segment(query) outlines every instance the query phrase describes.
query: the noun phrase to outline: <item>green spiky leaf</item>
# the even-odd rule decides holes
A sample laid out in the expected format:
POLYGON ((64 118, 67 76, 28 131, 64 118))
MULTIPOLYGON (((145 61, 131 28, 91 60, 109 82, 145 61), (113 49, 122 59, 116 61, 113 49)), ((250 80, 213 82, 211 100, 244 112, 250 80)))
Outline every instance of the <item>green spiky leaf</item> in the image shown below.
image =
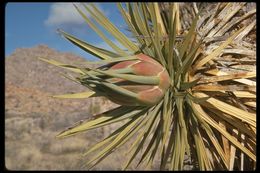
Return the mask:
MULTIPOLYGON (((243 15, 236 13, 243 8, 246 3, 219 3, 208 13, 198 8, 201 4, 194 3, 190 5, 175 3, 135 3, 117 4, 118 9, 121 13, 134 39, 129 38, 121 31, 93 4, 84 4, 82 9, 75 5, 76 9, 86 22, 115 52, 96 47, 63 31, 58 30, 65 38, 85 51, 97 57, 100 61, 80 63, 81 67, 61 63, 57 61, 45 59, 41 60, 76 73, 80 76, 73 78, 68 78, 93 90, 88 92, 55 96, 57 98, 85 98, 97 96, 104 96, 122 105, 128 102, 132 104, 127 106, 121 106, 98 115, 92 119, 81 122, 62 132, 57 137, 61 138, 125 120, 125 123, 106 138, 102 140, 85 152, 84 156, 90 157, 85 164, 90 170, 104 159, 131 139, 135 137, 134 141, 126 152, 129 156, 122 168, 127 169, 140 154, 140 158, 136 165, 147 169, 153 165, 156 155, 160 156, 160 170, 183 170, 184 166, 185 155, 193 161, 194 169, 207 170, 223 169, 227 170, 248 168, 253 169, 256 162, 256 96, 255 78, 256 74, 254 69, 255 55, 245 45, 250 45, 245 38, 249 33, 254 33, 255 22, 241 28, 238 24, 255 14, 255 9, 243 15), (160 73, 155 76, 144 76, 136 74, 129 61, 137 63, 142 60, 137 57, 140 53, 144 54, 160 63, 163 69, 167 70, 169 79, 160 73), (153 104, 146 104, 139 96, 139 92, 128 90, 129 86, 141 85, 142 89, 149 86, 162 86, 165 81, 171 85, 165 90, 154 90, 163 93, 161 100, 153 104), (247 63, 250 69, 240 68, 235 68, 239 58, 239 63, 247 63), (118 41, 120 45, 113 43, 106 34, 110 34, 118 41), (97 68, 89 68, 90 64, 105 64, 97 68), (112 69, 115 64, 122 68, 112 69), (234 16, 238 20, 231 20, 234 16), (192 13, 186 14, 185 10, 192 13), (241 49, 242 53, 236 51, 241 49), (227 51, 228 46, 232 47, 227 51), (237 86, 235 82, 240 82, 237 86)), ((150 98, 151 94, 146 94, 145 97, 150 98)), ((155 87, 144 91, 152 91, 155 87)), ((140 70, 152 70, 143 68, 140 70)))

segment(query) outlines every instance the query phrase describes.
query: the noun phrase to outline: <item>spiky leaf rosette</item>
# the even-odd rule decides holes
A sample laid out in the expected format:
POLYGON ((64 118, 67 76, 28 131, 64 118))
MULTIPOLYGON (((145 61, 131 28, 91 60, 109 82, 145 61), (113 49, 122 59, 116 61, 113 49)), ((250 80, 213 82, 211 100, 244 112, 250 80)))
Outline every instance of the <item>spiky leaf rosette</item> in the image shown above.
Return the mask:
POLYGON ((79 74, 74 80, 92 90, 82 93, 55 96, 61 98, 83 98, 104 96, 121 105, 115 109, 109 110, 62 132, 57 137, 62 138, 124 120, 127 122, 106 138, 87 150, 84 156, 95 153, 93 157, 86 163, 87 168, 92 168, 115 150, 127 142, 131 138, 135 138, 127 152, 129 157, 122 169, 127 169, 137 155, 141 153, 141 158, 137 166, 141 164, 148 166, 152 164, 156 154, 160 156, 160 170, 183 170, 185 154, 192 159, 192 163, 201 170, 222 169, 226 170, 241 169, 253 169, 256 161, 256 114, 255 109, 256 89, 255 80, 256 74, 254 69, 236 64, 239 57, 243 65, 242 57, 250 59, 250 67, 254 67, 255 55, 242 46, 246 42, 242 39, 255 27, 255 21, 249 25, 241 26, 241 22, 254 14, 255 10, 242 15, 237 13, 246 3, 218 3, 211 13, 206 14, 199 11, 196 3, 190 4, 166 3, 162 4, 154 3, 133 3, 121 4, 116 4, 136 41, 131 40, 106 18, 104 14, 93 4, 85 4, 75 7, 89 25, 114 51, 108 51, 85 42, 63 31, 59 31, 66 39, 91 54, 101 59, 100 61, 77 65, 70 65, 51 60, 41 59, 50 63, 69 70, 79 74), (97 24, 101 26, 123 46, 116 45, 100 30, 97 24), (223 71, 224 65, 220 61, 226 58, 232 63, 225 67, 229 71, 223 71), (85 64, 106 64, 93 70, 85 64), (185 15, 179 15, 186 10, 192 10, 191 16, 185 19, 185 15), (88 12, 92 18, 86 16, 84 11, 88 12), (159 92, 153 93, 148 92, 154 89, 159 92), (142 98, 140 93, 145 93, 142 98), (230 19, 237 17, 235 21, 230 19))

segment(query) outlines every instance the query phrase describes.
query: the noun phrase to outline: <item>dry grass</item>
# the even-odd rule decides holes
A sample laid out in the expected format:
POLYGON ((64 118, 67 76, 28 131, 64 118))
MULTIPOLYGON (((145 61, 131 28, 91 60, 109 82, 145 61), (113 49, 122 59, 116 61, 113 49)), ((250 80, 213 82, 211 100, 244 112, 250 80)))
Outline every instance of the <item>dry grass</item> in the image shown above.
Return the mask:
MULTIPOLYGON (((54 137, 63 129, 64 129, 78 121, 86 118, 92 114, 98 113, 103 111, 109 107, 113 107, 114 105, 103 99, 90 99, 88 104, 83 107, 80 111, 74 112, 72 111, 78 107, 79 101, 76 100, 69 103, 65 100, 57 100, 45 96, 47 93, 42 92, 9 85, 8 84, 6 92, 5 136, 5 164, 7 169, 12 170, 81 170, 81 164, 86 160, 81 158, 81 153, 108 135, 122 123, 118 123, 101 128, 92 130, 87 133, 83 133, 74 137, 60 140, 54 137), (49 107, 44 110, 43 107, 49 102, 49 107), (34 106, 33 102, 36 102, 39 101, 39 106, 34 106), (47 97, 50 101, 46 101, 47 97), (103 107, 97 106, 99 105, 103 105, 103 107), (54 106, 57 110, 55 111, 54 106)), ((130 146, 126 145, 109 157, 109 159, 102 162, 95 170, 120 170, 124 160, 122 156, 123 151, 130 146)), ((130 169, 134 169, 134 167, 130 167, 130 169)), ((132 140, 128 143, 131 144, 132 140)))
MULTIPOLYGON (((7 169, 12 170, 83 170, 80 165, 86 160, 81 158, 81 153, 94 144, 102 139, 119 126, 119 124, 115 124, 98 129, 89 131, 88 133, 84 133, 70 138, 60 140, 54 138, 62 127, 53 130, 54 126, 62 124, 66 127, 74 121, 69 121, 68 123, 60 122, 65 121, 63 116, 59 115, 53 115, 57 121, 51 123, 45 118, 46 114, 40 114, 29 117, 26 115, 19 114, 7 115, 5 122, 5 160, 7 169), (59 120, 56 119, 60 116, 59 120)), ((129 141, 126 146, 124 146, 117 151, 112 155, 111 155, 93 170, 119 170, 124 162, 126 160, 122 156, 123 151, 126 150, 133 141, 129 141)), ((153 169, 159 169, 159 160, 158 164, 154 165, 153 169)), ((133 171, 134 166, 129 168, 133 171)), ((139 168, 141 171, 142 167, 139 168)))

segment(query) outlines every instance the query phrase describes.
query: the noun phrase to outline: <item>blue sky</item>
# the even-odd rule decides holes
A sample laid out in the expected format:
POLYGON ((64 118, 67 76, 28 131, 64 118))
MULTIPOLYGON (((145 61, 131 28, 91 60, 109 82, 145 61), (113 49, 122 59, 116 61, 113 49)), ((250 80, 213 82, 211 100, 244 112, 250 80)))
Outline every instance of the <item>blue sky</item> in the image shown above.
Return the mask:
MULTIPOLYGON (((93 57, 63 38, 55 32, 59 28, 87 42, 105 48, 109 48, 94 32, 84 21, 74 8, 71 3, 7 3, 5 10, 5 55, 9 55, 17 48, 26 48, 33 47, 40 44, 45 44, 52 48, 62 52, 69 52, 88 58, 93 59, 93 57)), ((117 8, 115 3, 97 3, 97 5, 112 22, 124 32, 125 24, 117 8)), ((115 41, 111 36, 110 39, 115 41)))

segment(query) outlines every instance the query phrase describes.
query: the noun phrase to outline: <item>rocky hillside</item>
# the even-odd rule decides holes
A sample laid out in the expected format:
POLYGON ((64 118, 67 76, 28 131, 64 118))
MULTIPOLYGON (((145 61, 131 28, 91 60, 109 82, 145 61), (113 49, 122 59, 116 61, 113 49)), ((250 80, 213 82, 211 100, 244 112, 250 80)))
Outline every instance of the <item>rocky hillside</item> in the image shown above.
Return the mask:
POLYGON ((38 59, 38 57, 49 58, 62 62, 66 63, 77 62, 81 62, 85 60, 78 56, 76 56, 70 53, 62 53, 54 50, 44 45, 40 45, 35 47, 27 49, 28 48, 22 48, 18 49, 8 57, 6 59, 6 65, 5 69, 6 71, 5 75, 6 79, 6 82, 21 87, 40 90, 46 92, 55 93, 55 94, 64 92, 83 91, 85 88, 79 85, 75 84, 67 79, 63 78, 58 72, 67 72, 64 70, 48 64, 38 59))
MULTIPOLYGON (((17 50, 5 59, 5 163, 7 168, 13 170, 48 170, 53 169, 57 170, 72 169, 76 170, 81 169, 79 165, 80 158, 79 157, 81 152, 91 145, 105 137, 111 131, 110 127, 91 131, 87 133, 66 139, 62 140, 55 139, 55 136, 64 129, 80 120, 87 118, 92 115, 106 110, 116 105, 103 98, 92 98, 87 100, 81 99, 57 99, 50 97, 52 95, 85 91, 85 88, 59 75, 62 69, 47 64, 41 61, 36 57, 42 57, 55 59, 65 63, 74 62, 80 62, 85 59, 70 53, 64 53, 58 52, 44 45, 40 45, 32 48, 22 48, 17 50)), ((119 168, 119 164, 111 164, 107 161, 95 169, 114 169, 119 168)), ((110 157, 115 160, 115 163, 119 163, 119 159, 118 154, 110 157)))

